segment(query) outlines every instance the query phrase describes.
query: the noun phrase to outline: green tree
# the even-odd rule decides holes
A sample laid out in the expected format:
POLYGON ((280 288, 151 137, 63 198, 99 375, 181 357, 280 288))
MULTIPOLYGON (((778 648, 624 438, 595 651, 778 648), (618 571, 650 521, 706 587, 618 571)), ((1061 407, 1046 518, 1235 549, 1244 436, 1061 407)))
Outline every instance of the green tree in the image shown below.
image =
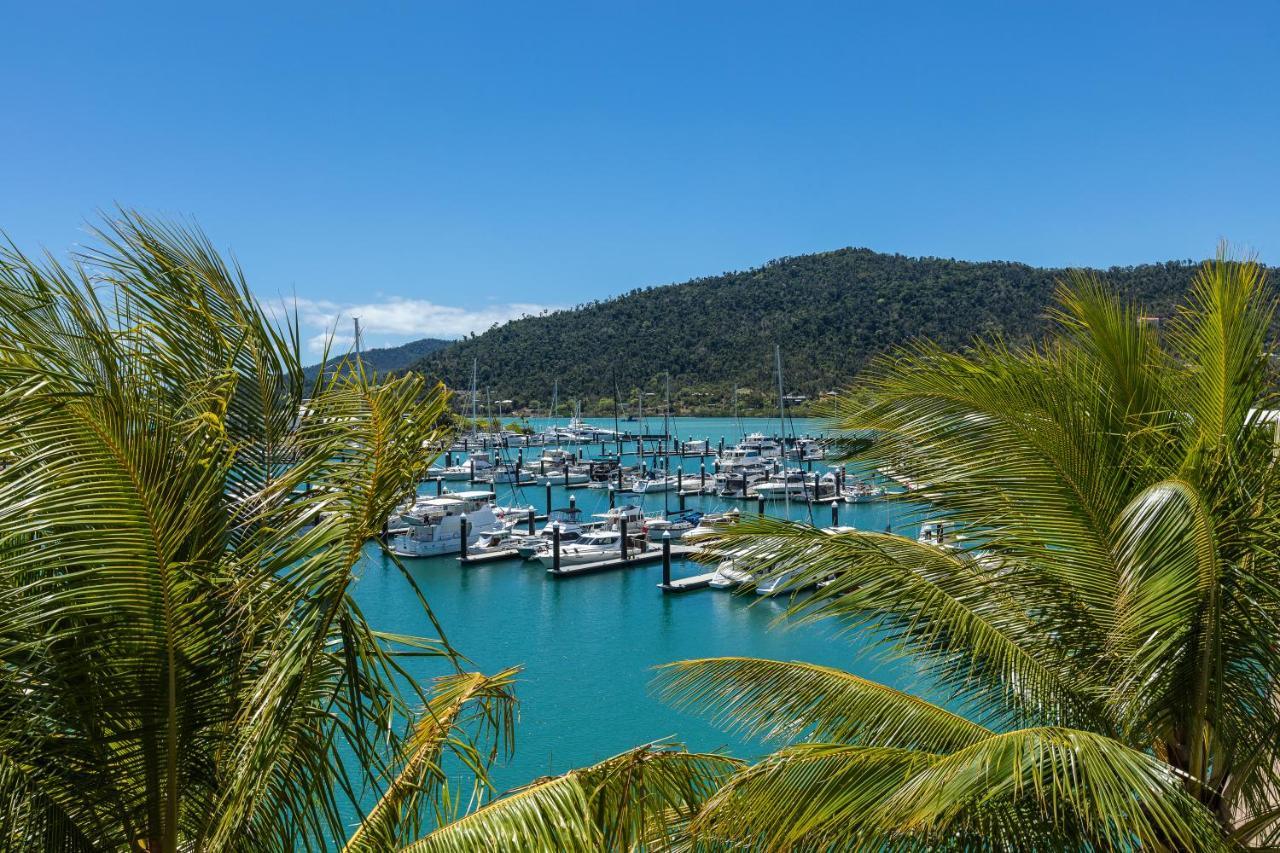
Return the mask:
POLYGON ((1260 412, 1275 399, 1266 342, 1276 303, 1259 266, 1220 258, 1199 270, 1187 305, 1160 331, 1089 275, 1075 275, 1060 289, 1055 334, 1041 346, 1014 347, 995 340, 956 354, 923 342, 877 362, 864 382, 865 395, 843 401, 835 416, 842 429, 880 435, 870 453, 922 485, 934 512, 967 534, 947 547, 874 531, 827 535, 801 524, 746 522, 714 543, 751 554, 761 575, 799 569, 799 584, 832 581, 790 607, 798 619, 833 618, 914 661, 948 707, 832 669, 793 662, 741 659, 693 660, 667 666, 658 678, 672 701, 704 708, 742 731, 784 739, 782 748, 734 776, 696 819, 693 830, 706 841, 763 849, 931 848, 1060 849, 1271 849, 1280 839, 1280 571, 1276 424, 1260 412))
MULTIPOLYGON (((488 831, 494 849, 555 849, 571 834, 580 846, 651 839, 692 816, 731 762, 653 746, 489 802, 489 765, 512 745, 515 671, 472 673, 438 628, 431 638, 386 634, 369 623, 351 598, 354 568, 369 542, 451 435, 446 392, 412 374, 381 382, 359 362, 344 362, 305 388, 296 323, 276 324, 253 299, 238 269, 225 263, 200 234, 121 213, 74 262, 35 261, 11 247, 0 253, 0 747, 0 845, 6 849, 195 851, 400 848, 429 831, 419 849, 467 849, 488 831), (445 676, 420 685, 402 667, 405 655, 437 657, 445 676), (344 807, 361 815, 354 832, 342 822, 344 807)), ((436 622, 406 572, 428 625, 436 622)))

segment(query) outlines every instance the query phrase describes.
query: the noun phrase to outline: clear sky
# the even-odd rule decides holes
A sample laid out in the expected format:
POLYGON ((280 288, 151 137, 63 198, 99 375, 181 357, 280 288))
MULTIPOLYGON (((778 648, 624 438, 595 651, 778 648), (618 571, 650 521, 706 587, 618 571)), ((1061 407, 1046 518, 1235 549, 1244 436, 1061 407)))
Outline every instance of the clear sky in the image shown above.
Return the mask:
POLYGON ((1063 265, 1106 265, 1205 256, 1222 237, 1280 263, 1280 72, 1280 3, 764 3, 638 2, 162 3, 0 2, 0 227, 23 246, 64 251, 83 236, 83 221, 117 203, 154 213, 194 216, 218 244, 233 249, 262 297, 297 293, 313 336, 335 312, 362 314, 373 345, 430 335, 454 336, 542 306, 565 306, 644 286, 757 265, 767 259, 852 245, 911 254, 1063 265))

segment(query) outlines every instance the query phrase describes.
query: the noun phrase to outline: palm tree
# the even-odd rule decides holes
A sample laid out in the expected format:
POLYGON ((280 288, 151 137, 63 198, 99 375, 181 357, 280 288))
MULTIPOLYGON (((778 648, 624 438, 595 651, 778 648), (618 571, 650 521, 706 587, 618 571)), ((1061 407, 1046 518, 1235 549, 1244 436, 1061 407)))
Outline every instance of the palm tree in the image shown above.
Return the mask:
POLYGON ((460 849, 489 832, 495 849, 550 849, 564 832, 587 842, 659 838, 660 826, 688 821, 732 763, 656 745, 488 803, 490 765, 512 748, 515 670, 476 674, 450 645, 407 571, 433 637, 394 636, 372 626, 351 598, 352 576, 363 551, 449 438, 447 392, 412 375, 379 380, 352 361, 304 386, 296 319, 277 322, 254 300, 239 269, 225 262, 199 232, 124 213, 97 233, 98 244, 67 263, 32 259, 10 245, 0 255, 0 843, 5 849, 194 851, 239 850, 397 849, 426 833, 420 849, 460 849), (403 667, 405 655, 437 657, 446 675, 421 685, 403 667), (343 824, 344 808, 360 816, 353 831, 343 824))
POLYGON ((914 662, 937 692, 918 697, 833 669, 798 663, 738 658, 684 661, 662 669, 658 680, 671 701, 705 709, 744 732, 783 739, 780 749, 734 775, 693 822, 702 841, 763 849, 1082 848, 1230 849, 1273 846, 1280 842, 1280 548, 1279 422, 1263 411, 1275 397, 1267 343, 1276 303, 1260 266, 1221 257, 1200 269, 1185 307, 1159 330, 1095 279, 1074 274, 1060 289, 1054 337, 1037 347, 985 341, 958 355, 924 342, 883 357, 833 414, 846 436, 872 429, 878 440, 869 454, 922 486, 932 511, 966 534, 944 546, 881 532, 823 533, 799 524, 760 520, 723 533, 713 545, 750 554, 765 574, 801 567, 797 586, 833 579, 810 597, 793 599, 789 612, 798 619, 832 619, 914 662))

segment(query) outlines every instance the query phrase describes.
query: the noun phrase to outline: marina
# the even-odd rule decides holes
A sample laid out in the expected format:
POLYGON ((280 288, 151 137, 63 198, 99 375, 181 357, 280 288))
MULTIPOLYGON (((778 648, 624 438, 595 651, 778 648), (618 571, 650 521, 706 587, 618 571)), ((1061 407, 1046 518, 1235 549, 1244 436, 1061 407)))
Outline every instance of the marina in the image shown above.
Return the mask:
MULTIPOLYGON (((566 567, 556 576, 538 561, 507 552, 403 559, 403 565, 447 630, 448 637, 481 667, 522 663, 520 740, 513 759, 497 771, 497 783, 510 785, 599 759, 636 743, 674 736, 696 749, 726 748, 738 755, 760 754, 763 745, 734 738, 700 717, 671 709, 650 693, 651 667, 673 660, 704 656, 748 655, 837 666, 902 688, 922 689, 915 673, 862 656, 863 639, 835 639, 835 627, 822 624, 770 629, 786 605, 787 595, 768 597, 712 587, 716 566, 691 560, 689 549, 672 534, 670 578, 664 578, 660 541, 642 552, 566 567)), ((673 432, 707 441, 705 463, 698 457, 655 458, 654 449, 665 440, 651 430, 645 443, 645 467, 669 465, 685 488, 647 494, 549 484, 423 482, 418 492, 424 496, 469 490, 490 490, 497 506, 536 508, 536 531, 545 528, 549 516, 567 523, 570 509, 587 524, 624 505, 636 507, 627 533, 641 537, 643 519, 676 518, 682 508, 708 517, 763 514, 825 526, 833 523, 831 501, 734 499, 717 496, 714 489, 715 460, 754 432, 772 440, 779 419, 673 418, 673 432), (706 493, 699 489, 701 464, 706 464, 706 493)), ((380 630, 409 633, 426 630, 408 582, 375 543, 369 543, 353 594, 380 630)), ((916 535, 920 505, 878 500, 839 504, 839 524, 916 535)), ((844 477, 847 489, 865 481, 900 490, 878 472, 850 467, 844 477)), ((493 459, 537 458, 558 448, 554 445, 531 450, 518 446, 496 449, 493 459)), ((792 425, 799 435, 822 436, 820 423, 797 418, 792 425)), ((640 467, 634 440, 619 455, 621 468, 640 467)), ((415 676, 440 674, 427 660, 408 663, 415 676)), ((836 470, 827 460, 807 460, 819 475, 836 470)), ((546 418, 530 420, 540 432, 554 425, 546 418)), ((583 419, 611 429, 611 418, 583 419)), ((598 441, 585 456, 602 456, 598 441)), ((798 460, 786 460, 794 472, 798 460)))

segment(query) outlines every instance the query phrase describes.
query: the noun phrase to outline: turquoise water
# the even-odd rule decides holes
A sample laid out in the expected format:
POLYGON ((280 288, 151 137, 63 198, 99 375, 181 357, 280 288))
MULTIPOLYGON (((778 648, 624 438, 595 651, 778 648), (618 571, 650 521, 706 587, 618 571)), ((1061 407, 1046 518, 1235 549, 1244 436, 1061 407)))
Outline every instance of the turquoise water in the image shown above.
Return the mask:
MULTIPOLYGON (((772 624, 784 610, 784 602, 705 589, 677 595, 664 594, 655 586, 661 579, 660 563, 577 578, 553 579, 535 561, 510 560, 462 568, 454 556, 404 561, 444 627, 450 642, 484 672, 522 664, 519 681, 520 717, 514 758, 496 769, 495 780, 500 790, 602 759, 637 745, 661 739, 675 739, 697 750, 724 749, 743 758, 761 754, 768 746, 732 738, 697 715, 672 710, 651 695, 652 666, 692 657, 741 655, 804 661, 834 666, 902 688, 921 689, 920 679, 903 665, 874 659, 862 639, 836 636, 833 625, 780 626, 772 624)), ((432 629, 397 568, 370 545, 353 593, 375 628, 430 636, 432 629)), ((872 503, 840 506, 841 524, 881 530, 891 521, 896 532, 912 533, 903 506, 872 503)), ((736 441, 741 434, 733 419, 680 419, 674 427, 680 438, 736 441)), ((586 513, 607 510, 606 491, 554 488, 553 504, 566 506, 570 492, 586 513)), ((501 485, 499 504, 544 506, 544 489, 501 485)), ((715 511, 735 506, 752 513, 756 504, 705 496, 686 498, 688 508, 715 511)), ((625 502, 641 502, 654 513, 677 503, 675 493, 624 496, 625 502)), ((744 431, 778 432, 778 421, 742 419, 744 431)), ((413 674, 426 678, 441 673, 438 662, 420 660, 413 674)), ((819 434, 819 425, 798 420, 793 427, 800 434, 819 434)), ((707 569, 676 562, 672 575, 695 574, 707 569)), ((830 524, 829 505, 814 510, 818 525, 830 524)), ((680 460, 687 475, 696 476, 699 459, 680 460)), ((807 520, 805 505, 792 502, 792 517, 807 520)), ((783 502, 772 502, 767 511, 781 516, 783 502)), ((660 420, 648 426, 660 431, 660 420)))

